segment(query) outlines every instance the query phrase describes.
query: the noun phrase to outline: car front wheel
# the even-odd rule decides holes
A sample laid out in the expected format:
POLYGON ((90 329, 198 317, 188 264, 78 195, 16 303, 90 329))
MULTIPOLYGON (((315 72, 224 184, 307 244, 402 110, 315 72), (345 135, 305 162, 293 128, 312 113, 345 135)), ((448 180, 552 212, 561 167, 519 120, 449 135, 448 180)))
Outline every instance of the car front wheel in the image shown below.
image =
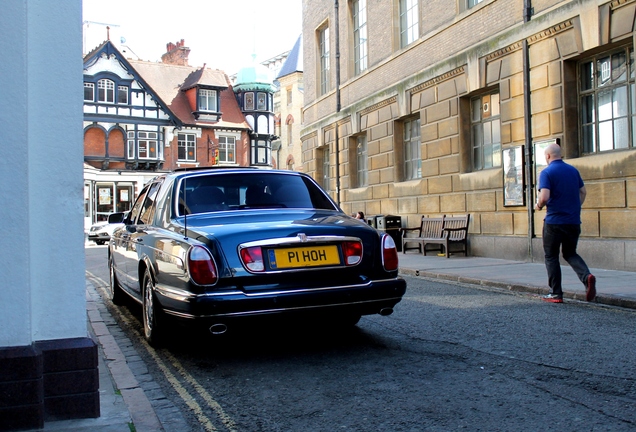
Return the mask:
POLYGON ((143 284, 143 309, 142 313, 143 317, 144 335, 147 342, 152 346, 157 346, 161 343, 164 331, 163 324, 163 315, 159 306, 156 302, 154 281, 150 272, 147 268, 144 273, 143 284))

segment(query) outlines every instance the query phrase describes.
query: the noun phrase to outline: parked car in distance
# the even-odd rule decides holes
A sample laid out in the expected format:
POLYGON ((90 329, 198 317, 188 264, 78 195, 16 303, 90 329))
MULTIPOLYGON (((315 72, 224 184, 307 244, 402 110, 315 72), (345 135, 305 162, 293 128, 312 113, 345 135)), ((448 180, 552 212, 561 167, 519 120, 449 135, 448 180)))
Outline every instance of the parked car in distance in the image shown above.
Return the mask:
POLYGON ((98 245, 102 245, 109 241, 114 231, 125 224, 123 222, 126 215, 125 211, 124 212, 111 213, 108 217, 107 221, 99 222, 91 226, 88 235, 88 240, 93 241, 98 245))
POLYGON ((109 293, 113 302, 120 305, 126 294, 141 304, 144 336, 152 345, 161 341, 174 318, 208 329, 213 334, 222 334, 235 323, 246 322, 247 318, 276 315, 285 319, 295 316, 342 325, 355 325, 363 314, 389 315, 405 293, 407 283, 398 276, 398 252, 391 236, 345 214, 311 177, 300 172, 241 168, 176 171, 158 176, 141 191, 124 223, 125 227, 116 231, 109 241, 108 262, 110 277, 109 293))

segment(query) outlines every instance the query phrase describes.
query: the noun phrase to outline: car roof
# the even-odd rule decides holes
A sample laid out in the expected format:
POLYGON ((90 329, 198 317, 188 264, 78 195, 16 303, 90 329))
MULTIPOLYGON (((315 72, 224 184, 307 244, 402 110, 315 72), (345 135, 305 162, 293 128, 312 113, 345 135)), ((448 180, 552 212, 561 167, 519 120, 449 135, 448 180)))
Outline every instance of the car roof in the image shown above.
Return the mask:
POLYGON ((216 175, 221 174, 230 174, 235 173, 248 174, 256 174, 256 173, 265 175, 272 174, 279 174, 299 176, 308 176, 307 174, 295 171, 272 169, 264 169, 256 167, 200 167, 192 169, 177 169, 165 175, 174 178, 181 178, 193 176, 198 176, 204 174, 212 174, 216 175))

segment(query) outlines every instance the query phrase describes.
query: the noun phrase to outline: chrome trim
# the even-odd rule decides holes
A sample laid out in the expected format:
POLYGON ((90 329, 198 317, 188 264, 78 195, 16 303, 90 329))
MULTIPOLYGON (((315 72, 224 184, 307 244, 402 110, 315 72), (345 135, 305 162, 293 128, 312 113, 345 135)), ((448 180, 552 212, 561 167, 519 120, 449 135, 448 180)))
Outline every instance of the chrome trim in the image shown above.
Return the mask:
POLYGON ((267 291, 259 292, 247 292, 239 290, 227 291, 211 292, 200 294, 196 294, 185 290, 162 286, 155 287, 157 293, 169 298, 180 301, 186 301, 196 299, 201 299, 210 298, 233 295, 242 295, 248 298, 255 298, 276 295, 293 294, 345 289, 345 288, 362 289, 374 283, 381 283, 395 281, 398 279, 392 278, 390 279, 378 280, 370 281, 364 284, 336 286, 328 287, 311 288, 292 290, 267 291))
POLYGON ((155 291, 162 296, 175 300, 185 302, 197 298, 201 294, 196 294, 186 290, 163 285, 155 287, 155 291))
POLYGON ((341 243, 346 241, 357 242, 361 244, 363 249, 362 256, 364 255, 364 244, 361 238, 349 236, 334 236, 330 235, 324 236, 307 236, 303 233, 299 233, 296 237, 275 238, 250 242, 240 244, 237 251, 241 263, 247 272, 258 275, 269 274, 267 275, 303 271, 310 271, 347 268, 352 268, 362 263, 362 258, 357 264, 349 265, 343 262, 342 265, 318 266, 300 267, 261 271, 253 271, 247 268, 241 256, 241 250, 252 247, 269 247, 292 246, 302 245, 308 247, 320 242, 327 243, 341 243))
POLYGON ((197 316, 190 314, 186 314, 186 313, 163 309, 163 312, 169 315, 180 318, 185 319, 190 319, 192 320, 198 318, 197 316))
POLYGON ((375 280, 362 284, 325 287, 314 288, 296 289, 273 291, 252 292, 238 291, 212 292, 214 293, 194 294, 191 296, 194 298, 202 298, 232 295, 243 295, 249 298, 252 297, 256 298, 265 296, 304 293, 326 291, 330 290, 351 289, 360 289, 365 288, 375 283, 380 283, 396 281, 396 277, 391 279, 379 280, 375 280))
POLYGON ((244 248, 254 247, 290 245, 296 245, 301 243, 320 242, 332 242, 355 241, 362 242, 361 238, 348 236, 307 236, 303 234, 300 234, 295 237, 291 237, 277 238, 255 241, 239 244, 239 251, 244 248), (304 236, 305 241, 301 239, 301 235, 304 236))
MULTIPOLYGON (((286 308, 268 309, 240 312, 212 315, 202 315, 196 316, 191 314, 187 314, 179 312, 169 311, 165 311, 166 313, 183 318, 194 319, 204 319, 224 317, 236 317, 260 315, 265 315, 283 312, 308 310, 313 309, 324 309, 332 307, 349 306, 377 303, 396 300, 396 301, 400 301, 402 297, 392 297, 376 300, 372 300, 353 302, 342 303, 322 305, 307 306, 286 308)), ((381 312, 379 309, 377 313, 381 312)))
POLYGON ((248 297, 258 297, 274 295, 280 295, 294 293, 292 294, 300 293, 319 292, 323 291, 338 290, 348 288, 352 289, 368 287, 373 282, 371 281, 365 284, 353 285, 349 285, 329 287, 311 288, 292 290, 270 291, 253 293, 247 292, 243 293, 248 297))

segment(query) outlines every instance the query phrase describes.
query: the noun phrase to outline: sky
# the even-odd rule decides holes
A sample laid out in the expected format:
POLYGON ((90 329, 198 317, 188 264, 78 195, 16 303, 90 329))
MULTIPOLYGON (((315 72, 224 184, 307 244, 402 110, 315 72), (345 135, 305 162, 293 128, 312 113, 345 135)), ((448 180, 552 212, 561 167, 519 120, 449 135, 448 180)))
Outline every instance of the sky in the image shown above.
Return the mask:
POLYGON ((292 49, 302 30, 302 0, 88 0, 83 0, 84 55, 107 39, 107 24, 110 28, 110 39, 120 50, 124 50, 126 57, 149 61, 160 61, 169 42, 176 43, 183 38, 185 47, 190 48, 189 65, 195 67, 205 65, 210 68, 221 69, 231 76, 243 67, 251 65, 254 57, 259 63, 292 49))

